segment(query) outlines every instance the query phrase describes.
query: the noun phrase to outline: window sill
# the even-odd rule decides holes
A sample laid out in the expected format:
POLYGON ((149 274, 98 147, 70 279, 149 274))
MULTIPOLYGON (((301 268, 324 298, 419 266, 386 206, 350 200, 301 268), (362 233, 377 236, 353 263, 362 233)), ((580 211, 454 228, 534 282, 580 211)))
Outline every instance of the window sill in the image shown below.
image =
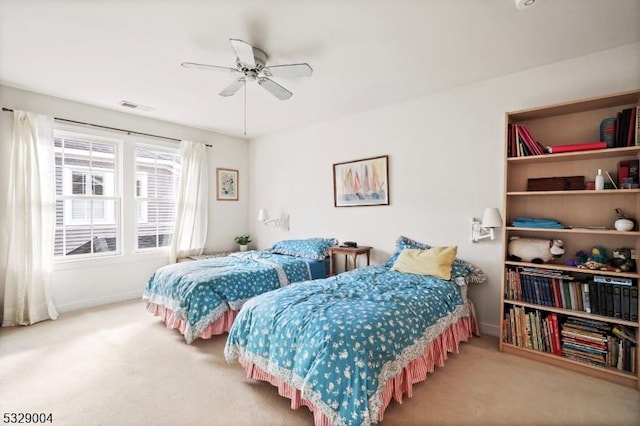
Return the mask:
POLYGON ((99 267, 107 265, 114 265, 165 259, 168 263, 169 255, 169 250, 155 250, 153 251, 135 252, 133 253, 110 256, 92 257, 76 259, 67 259, 58 261, 54 261, 53 272, 79 269, 99 267))

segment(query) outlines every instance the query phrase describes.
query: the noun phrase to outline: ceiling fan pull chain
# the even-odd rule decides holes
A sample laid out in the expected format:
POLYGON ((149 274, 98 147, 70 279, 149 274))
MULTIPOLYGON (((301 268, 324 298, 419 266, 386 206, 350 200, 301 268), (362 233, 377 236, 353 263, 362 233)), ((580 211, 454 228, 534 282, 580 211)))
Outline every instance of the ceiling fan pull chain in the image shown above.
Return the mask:
POLYGON ((246 132, 247 112, 247 89, 246 80, 245 78, 244 85, 244 136, 246 136, 246 132))

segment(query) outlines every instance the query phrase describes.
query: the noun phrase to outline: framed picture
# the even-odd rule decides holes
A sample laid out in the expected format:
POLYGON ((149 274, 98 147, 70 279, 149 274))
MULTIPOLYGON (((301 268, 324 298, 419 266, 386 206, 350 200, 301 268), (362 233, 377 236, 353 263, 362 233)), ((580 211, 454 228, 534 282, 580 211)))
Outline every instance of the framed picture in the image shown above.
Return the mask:
POLYGON ((389 205, 388 155, 378 157, 333 164, 334 198, 334 206, 339 207, 385 205, 389 205))
POLYGON ((216 168, 217 178, 217 200, 226 201, 238 201, 238 182, 239 174, 238 170, 220 168, 216 168))

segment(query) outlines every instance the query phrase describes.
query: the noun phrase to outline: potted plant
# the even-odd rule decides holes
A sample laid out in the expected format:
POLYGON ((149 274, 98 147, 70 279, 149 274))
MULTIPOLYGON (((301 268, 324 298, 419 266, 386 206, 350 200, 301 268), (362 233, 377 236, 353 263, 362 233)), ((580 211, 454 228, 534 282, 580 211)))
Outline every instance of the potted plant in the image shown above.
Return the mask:
POLYGON ((235 241, 239 244, 240 250, 241 251, 246 251, 248 247, 248 244, 252 241, 250 235, 246 234, 244 235, 240 235, 235 237, 235 241))

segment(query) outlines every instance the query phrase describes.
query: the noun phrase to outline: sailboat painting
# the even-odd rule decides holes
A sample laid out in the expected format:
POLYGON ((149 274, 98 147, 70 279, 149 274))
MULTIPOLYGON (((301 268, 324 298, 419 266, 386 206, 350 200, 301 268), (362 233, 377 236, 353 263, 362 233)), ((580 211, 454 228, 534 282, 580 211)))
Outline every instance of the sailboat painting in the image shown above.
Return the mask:
POLYGON ((333 164, 334 196, 334 207, 364 206, 379 205, 389 205, 388 156, 381 156, 372 158, 333 164))

